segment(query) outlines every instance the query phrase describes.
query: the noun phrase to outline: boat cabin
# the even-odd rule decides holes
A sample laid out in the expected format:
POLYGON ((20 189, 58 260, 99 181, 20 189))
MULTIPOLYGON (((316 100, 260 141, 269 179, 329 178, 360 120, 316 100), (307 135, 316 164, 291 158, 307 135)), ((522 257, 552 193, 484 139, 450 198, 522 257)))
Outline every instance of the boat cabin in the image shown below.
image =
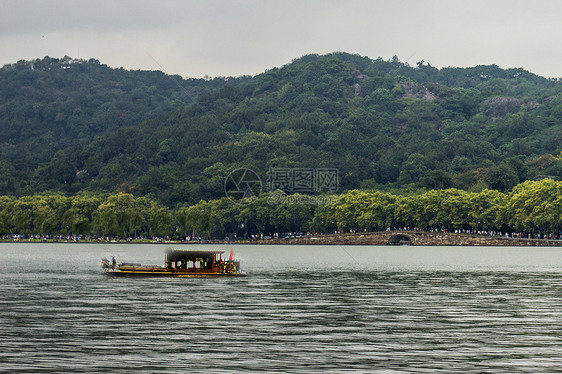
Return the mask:
POLYGON ((181 250, 171 249, 171 248, 165 251, 165 268, 177 272, 199 272, 222 273, 230 273, 240 271, 240 262, 223 258, 224 251, 207 251, 181 250))

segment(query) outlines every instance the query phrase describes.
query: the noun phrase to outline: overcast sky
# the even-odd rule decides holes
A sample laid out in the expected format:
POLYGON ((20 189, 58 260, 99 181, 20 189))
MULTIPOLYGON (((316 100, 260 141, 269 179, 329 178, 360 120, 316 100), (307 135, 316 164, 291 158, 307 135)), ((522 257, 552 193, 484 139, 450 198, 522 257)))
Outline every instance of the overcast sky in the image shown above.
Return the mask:
POLYGON ((562 78, 562 1, 552 0, 521 1, 517 0, 395 0, 387 1, 365 0, 182 0, 143 1, 139 0, 106 1, 96 0, 0 0, 0 65, 27 59, 50 57, 95 58, 110 66, 129 69, 160 70, 185 77, 254 75, 310 53, 348 52, 370 57, 388 59, 395 55, 414 66, 421 59, 437 67, 460 67, 494 63, 504 68, 520 67, 546 77, 562 78))

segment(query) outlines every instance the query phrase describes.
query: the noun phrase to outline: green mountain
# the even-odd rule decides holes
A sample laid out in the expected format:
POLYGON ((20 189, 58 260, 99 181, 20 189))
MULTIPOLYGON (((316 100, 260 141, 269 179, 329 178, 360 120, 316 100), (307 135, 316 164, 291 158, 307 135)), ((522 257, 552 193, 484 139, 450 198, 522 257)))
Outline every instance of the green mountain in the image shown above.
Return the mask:
POLYGON ((185 80, 178 76, 170 76, 158 71, 128 71, 121 68, 114 70, 94 59, 87 61, 68 58, 57 59, 46 57, 32 61, 22 61, 0 68, 0 194, 33 192, 46 188, 77 191, 68 184, 76 180, 78 171, 65 153, 73 147, 84 147, 96 139, 115 132, 120 128, 135 126, 148 119, 153 118, 194 102, 200 95, 223 87, 228 82, 226 78, 208 79, 191 79, 185 80), (48 168, 50 163, 65 163, 60 174, 48 168))
POLYGON ((339 191, 356 188, 385 190, 454 187, 477 191, 487 187, 507 191, 520 182, 541 175, 562 177, 562 84, 558 80, 546 79, 521 69, 501 69, 496 65, 438 69, 420 61, 414 68, 394 58, 388 61, 341 53, 322 56, 308 55, 253 77, 187 80, 157 72, 129 71, 109 68, 95 60, 85 61, 45 59, 5 66, 0 71, 0 194, 29 194, 45 190, 56 190, 71 194, 85 189, 96 192, 126 191, 150 197, 170 206, 183 202, 193 203, 223 197, 225 179, 232 170, 245 167, 254 170, 266 184, 269 168, 322 168, 339 169, 339 191))

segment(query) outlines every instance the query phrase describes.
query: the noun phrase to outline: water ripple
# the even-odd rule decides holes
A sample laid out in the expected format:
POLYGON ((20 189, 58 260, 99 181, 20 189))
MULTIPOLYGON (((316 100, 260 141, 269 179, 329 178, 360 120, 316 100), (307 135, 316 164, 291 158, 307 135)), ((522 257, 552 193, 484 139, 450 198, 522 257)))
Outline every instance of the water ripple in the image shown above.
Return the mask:
POLYGON ((559 372, 562 365, 562 325, 559 320, 562 307, 562 273, 551 268, 495 270, 474 265, 447 270, 441 267, 382 266, 374 260, 371 266, 355 269, 329 262, 321 265, 279 266, 283 258, 273 266, 259 262, 261 257, 248 250, 251 276, 235 279, 108 279, 94 269, 101 256, 99 246, 61 258, 61 247, 43 249, 39 256, 24 259, 11 248, 1 248, 4 259, 0 265, 0 371, 8 373, 49 372, 218 372, 365 372, 468 373, 559 372))

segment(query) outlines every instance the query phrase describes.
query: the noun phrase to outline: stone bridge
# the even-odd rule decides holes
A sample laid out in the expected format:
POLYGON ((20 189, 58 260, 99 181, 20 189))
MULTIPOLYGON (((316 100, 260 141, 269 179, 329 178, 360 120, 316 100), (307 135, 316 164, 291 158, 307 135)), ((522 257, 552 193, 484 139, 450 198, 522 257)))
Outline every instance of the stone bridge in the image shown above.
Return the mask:
POLYGON ((310 235, 292 238, 257 239, 238 240, 237 243, 254 244, 287 244, 310 245, 405 245, 428 246, 448 246, 452 245, 479 246, 562 246, 562 240, 530 239, 493 236, 415 231, 378 231, 380 232, 349 233, 322 235, 310 235))

